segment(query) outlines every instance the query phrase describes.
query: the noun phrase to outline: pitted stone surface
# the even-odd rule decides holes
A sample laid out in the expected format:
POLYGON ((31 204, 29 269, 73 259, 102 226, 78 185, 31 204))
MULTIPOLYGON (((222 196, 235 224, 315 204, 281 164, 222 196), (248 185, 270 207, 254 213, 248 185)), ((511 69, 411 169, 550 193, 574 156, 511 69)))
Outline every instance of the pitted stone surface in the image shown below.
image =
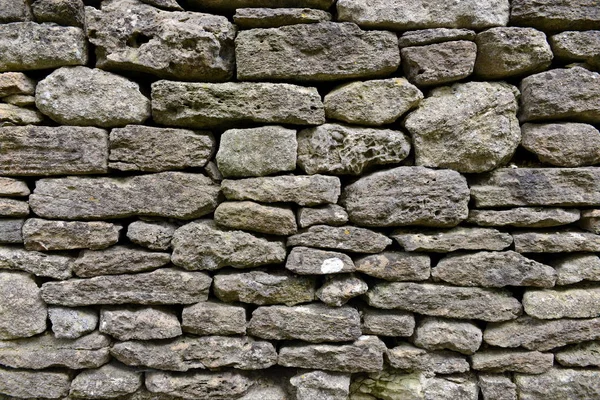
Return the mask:
POLYGON ((368 284, 356 274, 340 274, 336 275, 330 275, 325 278, 325 281, 321 287, 316 292, 317 297, 324 303, 333 307, 340 307, 345 304, 351 299, 366 293, 368 290, 368 284))
POLYGON ((420 323, 416 329, 414 337, 414 343, 418 346, 430 350, 441 350, 445 349, 455 351, 469 355, 474 354, 479 348, 482 342, 482 331, 472 322, 448 320, 440 318, 425 317, 420 323))
POLYGON ((117 243, 119 239, 119 234, 122 228, 121 225, 98 221, 89 222, 75 221, 55 221, 32 218, 26 221, 22 229, 24 240, 24 245, 27 250, 45 251, 52 250, 89 249, 97 250, 106 248, 117 243))
POLYGON ((47 307, 40 295, 40 290, 35 281, 33 276, 24 272, 12 271, 0 271, 0 340, 15 339, 25 337, 30 337, 45 331, 46 327, 47 307))
POLYGON ((94 370, 85 370, 76 376, 72 382, 69 394, 75 398, 86 398, 90 399, 99 398, 112 398, 133 393, 142 387, 143 383, 143 374, 140 372, 116 363, 111 363, 94 370))
POLYGON ((564 32, 554 35, 549 39, 553 50, 557 57, 571 61, 578 61, 590 59, 600 52, 600 29, 580 32, 576 31, 570 31, 564 32))
POLYGON ((534 27, 543 30, 554 31, 595 29, 600 21, 600 12, 596 6, 595 0, 544 0, 533 2, 525 0, 514 0, 512 3, 511 14, 511 23, 522 26, 525 25, 534 27))
POLYGON ((27 272, 37 276, 47 277, 60 280, 69 279, 72 275, 72 268, 75 257, 65 254, 51 254, 34 251, 30 251, 18 248, 6 246, 0 246, 0 270, 8 269, 9 270, 19 270, 27 272))
POLYGON ((308 230, 289 237, 287 241, 287 246, 298 246, 315 247, 328 249, 341 250, 357 253, 378 253, 382 251, 392 243, 391 239, 377 232, 363 228, 359 228, 352 226, 331 227, 326 225, 316 225, 308 228, 308 230))
POLYGON ((184 307, 182 314, 182 321, 181 326, 183 331, 199 335, 225 335, 246 334, 246 311, 244 307, 236 305, 216 302, 217 301, 206 301, 184 307))
POLYGON ((277 205, 266 205, 249 201, 242 201, 238 202, 224 202, 219 205, 215 211, 214 219, 217 224, 226 228, 234 229, 238 229, 274 235, 290 235, 297 232, 297 226, 295 214, 290 207, 277 205))
POLYGON ((254 382, 251 378, 242 372, 232 371, 211 372, 199 371, 195 371, 191 373, 182 374, 157 371, 147 373, 145 380, 145 384, 153 397, 164 395, 167 399, 172 397, 199 400, 228 400, 234 398, 238 398, 244 394, 250 389, 254 382))
POLYGON ((403 229, 394 231, 391 236, 395 240, 403 247, 405 251, 445 252, 449 252, 457 250, 503 250, 512 244, 512 237, 508 234, 494 229, 482 228, 476 228, 459 227, 440 231, 429 230, 403 229))
POLYGON ((390 281, 422 281, 426 280, 430 277, 431 269, 431 260, 429 255, 421 253, 415 253, 387 251, 376 254, 360 257, 355 260, 356 269, 360 272, 373 277, 390 281))
POLYGON ((123 246, 117 245, 104 250, 86 250, 82 251, 77 259, 73 264, 73 272, 79 277, 91 277, 105 275, 115 275, 128 273, 143 272, 153 270, 166 265, 170 262, 170 254, 162 252, 151 252, 144 249, 137 248, 130 246, 123 246))
POLYGON ((179 321, 175 312, 165 309, 154 307, 129 307, 120 307, 102 308, 100 312, 100 318, 99 331, 121 341, 130 340, 141 340, 164 339, 172 338, 183 334, 179 321))

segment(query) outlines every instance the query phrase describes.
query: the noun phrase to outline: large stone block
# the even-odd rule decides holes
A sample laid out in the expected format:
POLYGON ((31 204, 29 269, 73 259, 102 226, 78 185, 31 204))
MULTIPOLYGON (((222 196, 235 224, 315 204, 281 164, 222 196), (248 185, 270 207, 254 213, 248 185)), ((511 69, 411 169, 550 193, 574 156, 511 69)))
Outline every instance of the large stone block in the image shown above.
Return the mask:
POLYGON ((405 229, 395 230, 390 236, 406 251, 411 252, 415 251, 434 252, 451 252, 457 250, 493 250, 497 251, 502 250, 510 246, 513 241, 511 236, 507 233, 501 232, 495 229, 471 227, 457 227, 447 230, 431 230, 405 229))
POLYGON ((581 30, 597 28, 600 21, 600 11, 595 0, 539 0, 534 2, 527 0, 513 0, 512 3, 510 23, 522 26, 532 26, 539 29, 549 31, 581 30))
POLYGON ((173 397, 194 400, 224 400, 237 399, 244 395, 251 388, 255 382, 249 375, 236 371, 222 371, 218 372, 196 371, 189 373, 174 373, 154 371, 146 373, 145 384, 151 394, 150 399, 162 398, 169 399, 173 397))
POLYGON ((25 337, 30 337, 46 330, 47 308, 40 295, 40 290, 35 281, 33 276, 23 272, 11 271, 0 271, 0 339, 13 339, 25 337))
POLYGON ((555 358, 558 363, 563 366, 580 367, 600 367, 600 341, 591 341, 589 342, 585 342, 573 345, 560 350, 555 353, 555 358))
POLYGON ((573 288, 560 288, 543 290, 529 289, 525 291, 522 301, 525 313, 533 317, 540 319, 581 318, 592 318, 600 315, 600 287, 594 286, 589 287, 573 288))
POLYGON ((249 201, 240 201, 238 202, 224 202, 220 204, 215 211, 214 220, 218 225, 232 229, 238 229, 274 235, 290 235, 297 232, 297 228, 296 217, 291 207, 278 205, 266 205, 249 201))
POLYGON ((600 281, 600 258, 594 254, 579 253, 566 255, 555 257, 548 263, 553 266, 557 273, 556 285, 568 285, 584 281, 600 281))
POLYGON ((239 27, 243 29, 264 28, 276 28, 282 26, 309 23, 314 23, 330 21, 332 17, 330 13, 321 10, 306 8, 239 8, 233 17, 234 23, 239 27))
POLYGON ((557 58, 569 61, 585 61, 592 58, 597 54, 600 54, 600 30, 592 30, 583 32, 571 31, 564 32, 554 35, 549 39, 553 50, 557 58))
POLYGON ((77 221, 58 221, 46 220, 35 218, 27 219, 22 229, 25 248, 29 250, 43 251, 54 250, 87 249, 103 249, 117 243, 122 226, 106 222, 96 221, 89 222, 77 221))
POLYGON ((401 252, 387 251, 376 254, 361 257, 356 259, 355 262, 357 271, 370 276, 390 281, 421 281, 429 279, 431 271, 431 260, 428 254, 401 252))
POLYGON ((538 375, 515 374, 514 381, 517 386, 520 399, 529 400, 566 399, 570 398, 575 399, 594 399, 600 397, 600 371, 594 370, 560 369, 554 368, 545 373, 538 375))
POLYGON ((225 335, 246 334, 246 310, 243 306, 222 303, 215 301, 207 301, 184 307, 182 313, 182 322, 181 324, 183 331, 202 336, 211 335, 225 335))
POLYGON ((68 26, 83 27, 85 23, 84 1, 80 0, 36 0, 31 6, 35 21, 42 23, 55 23, 59 25, 68 26))
POLYGON ((155 307, 129 307, 106 307, 101 309, 100 314, 100 318, 99 331, 122 341, 129 340, 141 340, 164 339, 172 338, 183 334, 179 321, 175 312, 171 310, 155 307))
POLYGON ((121 246, 117 245, 104 250, 85 250, 81 252, 79 256, 73 264, 73 271, 79 277, 91 277, 105 275, 111 275, 124 274, 148 271, 164 266, 170 262, 170 254, 165 252, 153 252, 130 246, 121 246))
POLYGON ((0 23, 4 23, 3 24, 11 22, 24 21, 31 19, 31 12, 28 0, 0 0, 0 23))
POLYGON ((70 278, 72 274, 72 268, 75 257, 63 254, 50 254, 33 251, 23 250, 25 249, 9 246, 0 246, 0 270, 6 269, 11 270, 19 270, 27 272, 37 276, 47 277, 55 279, 62 280, 70 278))
POLYGON ((0 368, 0 393, 15 398, 25 398, 58 399, 65 398, 69 392, 71 381, 68 372, 36 371, 19 370, 4 368, 0 368))
POLYGON ((391 239, 381 234, 368 229, 351 226, 332 227, 325 225, 316 225, 311 227, 306 231, 289 237, 287 241, 287 246, 303 246, 348 251, 356 253, 378 253, 382 251, 392 243, 391 239))

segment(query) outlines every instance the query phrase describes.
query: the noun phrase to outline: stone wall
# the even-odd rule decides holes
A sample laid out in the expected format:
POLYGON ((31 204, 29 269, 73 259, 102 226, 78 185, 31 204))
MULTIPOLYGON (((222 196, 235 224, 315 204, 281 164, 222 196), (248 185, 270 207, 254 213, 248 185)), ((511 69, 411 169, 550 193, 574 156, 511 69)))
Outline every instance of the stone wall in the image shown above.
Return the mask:
POLYGON ((600 399, 600 170, 600 5, 597 0, 481 0, 27 0, 0 0, 0 399, 261 400, 595 400, 600 399))

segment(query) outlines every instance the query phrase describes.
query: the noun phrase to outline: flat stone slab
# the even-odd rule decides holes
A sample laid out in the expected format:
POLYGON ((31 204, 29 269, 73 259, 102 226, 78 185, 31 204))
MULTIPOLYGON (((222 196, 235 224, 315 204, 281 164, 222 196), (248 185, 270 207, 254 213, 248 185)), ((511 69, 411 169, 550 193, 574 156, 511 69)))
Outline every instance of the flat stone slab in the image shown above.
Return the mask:
POLYGON ((16 398, 49 398, 51 399, 64 398, 68 395, 71 382, 71 378, 67 372, 30 371, 5 368, 0 368, 0 392, 8 396, 16 398))
POLYGON ((556 34, 550 37, 550 43, 557 58, 570 61, 585 61, 594 57, 595 55, 600 53, 600 30, 592 30, 588 31, 569 31, 556 34))
POLYGON ((593 233, 578 231, 564 231, 558 232, 554 231, 548 232, 529 231, 527 232, 516 232, 512 234, 514 239, 516 251, 522 253, 551 253, 574 252, 596 252, 600 251, 600 236, 593 233))
POLYGON ((29 214, 29 206, 27 201, 23 201, 14 199, 6 198, 0 198, 0 216, 5 217, 27 217, 29 214))
POLYGON ((594 254, 578 253, 555 257, 548 263, 555 268, 557 275, 556 285, 568 285, 584 281, 600 281, 600 257, 594 254))
POLYGON ((494 372, 513 372, 527 374, 538 374, 543 373, 552 368, 554 361, 554 354, 550 353, 541 353, 536 351, 508 350, 484 350, 475 354, 471 357, 472 361, 472 368, 477 371, 494 372))
POLYGON ((432 317, 425 317, 419 324, 415 331, 414 340, 415 345, 428 350, 450 350, 469 355, 474 354, 481 347, 483 333, 473 322, 467 321, 455 321, 432 317))
POLYGON ((219 225, 226 228, 250 231, 273 235, 291 235, 297 232, 297 228, 296 217, 291 207, 276 205, 266 205, 249 201, 242 201, 238 202, 224 202, 220 204, 215 211, 214 217, 214 221, 219 225))
POLYGON ((474 41, 476 36, 475 31, 469 29, 459 28, 430 28, 428 29, 413 30, 402 33, 399 38, 399 44, 400 48, 415 46, 419 46, 452 41, 465 40, 474 41))
POLYGON ((358 253, 378 253, 382 251, 392 243, 391 239, 379 233, 367 229, 350 226, 332 227, 325 225, 316 225, 310 227, 306 231, 289 237, 287 241, 287 246, 303 246, 348 251, 358 253))
POLYGON ((44 116, 38 111, 23 107, 16 106, 11 104, 0 103, 0 127, 5 127, 25 125, 36 125, 41 124, 44 120, 44 116))
POLYGON ((362 317, 362 324, 361 329, 364 334, 383 336, 400 337, 409 337, 414 333, 415 325, 415 316, 411 313, 399 310, 383 310, 365 307, 361 309, 362 317))
POLYGON ((103 398, 109 398, 128 395, 134 393, 143 386, 143 373, 114 362, 93 370, 84 370, 75 377, 72 382, 69 394, 75 398, 92 398, 96 397, 103 398))
POLYGON ((338 226, 346 224, 348 221, 348 215, 344 208, 336 204, 329 204, 324 206, 314 207, 302 207, 298 209, 297 216, 297 220, 299 228, 306 228, 315 225, 325 225, 338 226))
POLYGON ((327 10, 330 8, 334 1, 335 0, 190 0, 190 5, 195 6, 204 6, 210 9, 231 11, 241 8, 255 7, 274 8, 305 8, 303 7, 327 10))
POLYGON ((600 315, 600 287, 592 287, 570 288, 560 288, 543 290, 529 289, 525 291, 522 301, 525 313, 533 317, 540 319, 581 318, 592 318, 600 315))
POLYGON ((240 334, 244 335, 246 332, 246 311, 244 307, 237 305, 222 303, 215 301, 207 301, 184 307, 182 313, 182 319, 181 326, 183 331, 202 336, 215 335, 231 335, 240 334))
POLYGON ((566 347, 565 349, 560 350, 555 353, 555 358, 558 363, 563 366, 578 367, 596 367, 600 366, 600 342, 596 341, 591 341, 566 347))
POLYGON ((238 8, 233 17, 234 23, 239 27, 243 29, 264 28, 275 28, 288 25, 323 22, 332 20, 331 14, 325 11, 307 8, 238 8))
POLYGON ((6 271, 0 270, 0 340, 9 339, 15 339, 25 337, 29 337, 46 331, 47 307, 40 295, 40 290, 35 281, 33 276, 24 272, 14 271, 6 271))
POLYGON ((14 197, 29 196, 30 192, 29 188, 26 182, 17 179, 5 177, 0 177, 0 196, 5 197, 14 197))
POLYGON ((385 251, 380 253, 361 257, 355 259, 356 270, 364 274, 389 281, 421 281, 429 279, 431 271, 431 261, 430 256, 426 254, 390 251, 385 251))
POLYGON ((30 6, 35 20, 40 23, 55 23, 59 25, 82 27, 85 25, 85 19, 84 4, 76 0, 39 0, 30 6))
POLYGON ((285 267, 296 274, 303 275, 325 275, 329 274, 354 272, 356 268, 351 258, 343 253, 327 251, 300 246, 292 248, 287 258, 285 267))
POLYGON ((600 396, 600 373, 596 370, 561 369, 553 368, 545 373, 538 375, 515 374, 514 379, 520 397, 535 400, 567 398, 588 398, 592 399, 600 396))
POLYGON ((73 264, 73 271, 79 277, 86 278, 105 275, 114 275, 150 271, 166 265, 171 261, 171 254, 164 252, 153 252, 143 249, 130 246, 117 245, 104 250, 85 250, 81 252, 79 256, 73 264))
POLYGON ((548 208, 534 207, 529 208, 525 207, 521 207, 505 210, 470 210, 466 222, 486 227, 496 226, 498 227, 509 226, 525 228, 537 228, 552 227, 570 224, 580 219, 580 211, 575 209, 548 208))
POLYGON ((145 380, 145 384, 150 393, 148 399, 155 398, 158 396, 163 396, 167 398, 174 396, 178 398, 201 400, 217 400, 236 399, 248 392, 255 382, 250 376, 238 371, 222 371, 218 372, 200 371, 196 371, 189 373, 173 373, 158 371, 154 371, 147 374, 145 380))
POLYGON ((55 279, 62 280, 70 278, 72 274, 72 268, 75 257, 64 254, 51 254, 31 251, 16 247, 10 246, 0 246, 0 270, 17 270, 24 271, 37 276, 47 277, 55 279))
POLYGON ((389 365, 393 368, 405 372, 423 372, 429 374, 456 374, 468 372, 470 367, 466 356, 452 351, 430 351, 416 347, 407 343, 403 343, 395 347, 386 350, 386 354, 389 365))
POLYGON ((25 249, 39 251, 58 250, 83 249, 93 249, 97 250, 106 248, 117 243, 122 226, 120 225, 99 221, 86 222, 80 221, 58 221, 46 220, 35 218, 26 219, 22 229, 25 249))
POLYGON ((31 95, 35 94, 35 89, 37 82, 21 72, 7 72, 3 73, 0 73, 0 97, 5 98, 14 95, 31 95))
POLYGON ((398 243, 406 251, 411 252, 415 251, 436 252, 451 252, 457 250, 503 250, 512 244, 512 236, 494 229, 484 228, 458 227, 447 230, 424 230, 408 229, 395 230, 390 237, 398 242, 398 243))
POLYGON ((166 221, 143 221, 139 220, 128 225, 127 232, 127 238, 136 244, 154 250, 166 250, 170 248, 172 236, 178 227, 177 225, 166 221))
POLYGON ((521 26, 531 26, 541 30, 548 31, 583 30, 597 28, 600 21, 600 13, 594 0, 585 0, 574 3, 568 0, 544 0, 533 3, 527 0, 516 0, 512 2, 510 23, 521 26))

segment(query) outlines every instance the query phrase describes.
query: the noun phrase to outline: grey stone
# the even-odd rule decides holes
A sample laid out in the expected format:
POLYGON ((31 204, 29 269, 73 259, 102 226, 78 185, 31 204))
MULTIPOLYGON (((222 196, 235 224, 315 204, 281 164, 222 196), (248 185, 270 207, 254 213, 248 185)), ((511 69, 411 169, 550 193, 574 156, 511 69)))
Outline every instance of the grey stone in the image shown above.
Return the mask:
POLYGON ((600 234, 600 212, 595 209, 590 209, 588 210, 583 210, 581 213, 581 218, 579 222, 580 227, 585 230, 596 234, 600 234))
POLYGON ((467 321, 457 321, 431 317, 425 317, 419 324, 416 329, 414 337, 414 344, 419 347, 429 350, 452 350, 466 355, 474 354, 481 347, 483 333, 474 323, 467 321))
POLYGON ((475 376, 468 374, 464 374, 466 375, 434 377, 427 381, 424 391, 425 400, 450 400, 457 399, 474 400, 478 399, 479 390, 475 376))
POLYGON ((109 350, 110 340, 107 336, 95 332, 74 340, 57 338, 51 334, 47 333, 43 335, 34 337, 0 342, 0 364, 13 368, 22 368, 39 370, 51 367, 62 367, 72 369, 82 369, 97 368, 107 363, 110 358, 109 350))
POLYGON ((343 274, 341 275, 336 275, 328 276, 322 286, 317 291, 316 295, 322 302, 330 306, 339 307, 346 303, 353 298, 362 295, 368 291, 368 284, 355 274, 343 274))
POLYGON ((600 74, 578 67, 567 69, 556 69, 529 76, 521 81, 521 105, 519 118, 522 122, 543 120, 568 119, 591 123, 600 123, 600 74))
POLYGON ((353 272, 356 268, 351 258, 343 253, 320 250, 307 247, 299 246, 292 249, 287 259, 285 267, 296 274, 303 275, 325 275, 329 274, 353 272))
POLYGON ((298 224, 300 228, 306 228, 315 225, 327 225, 338 226, 346 224, 348 221, 348 215, 344 208, 335 204, 329 204, 324 206, 308 208, 310 207, 302 207, 298 209, 297 216, 298 224))
POLYGON ((33 125, 42 123, 44 119, 42 114, 35 110, 32 110, 28 108, 20 107, 10 104, 0 103, 0 128, 5 126, 9 127, 21 125, 33 125))
POLYGON ((94 309, 88 308, 70 308, 58 306, 50 306, 48 309, 48 315, 52 325, 52 331, 55 337, 59 339, 76 339, 94 331, 98 324, 98 314, 94 309))
POLYGON ((297 150, 296 131, 278 126, 267 126, 258 128, 240 129, 233 129, 226 131, 221 135, 219 149, 216 155, 216 161, 220 171, 224 178, 263 176, 286 171, 292 171, 296 169, 296 156, 297 150))
POLYGON ((140 340, 163 339, 173 338, 182 334, 182 330, 179 321, 175 312, 171 310, 154 307, 118 307, 102 308, 100 312, 100 318, 99 331, 122 341, 129 340, 140 340))
POLYGON ((293 202, 303 206, 314 206, 329 203, 336 203, 340 195, 341 189, 341 184, 338 177, 320 175, 304 176, 287 175, 283 176, 250 178, 237 180, 224 180, 221 185, 221 189, 227 200, 251 200, 261 202, 293 202))
POLYGON ((432 277, 436 280, 441 280, 454 285, 488 287, 520 286, 551 287, 556 283, 557 274, 554 268, 525 257, 513 251, 495 252, 482 251, 475 253, 461 253, 449 255, 439 261, 436 267, 432 269, 432 277))
POLYGON ((526 400, 561 399, 593 399, 600 396, 600 373, 596 370, 588 370, 560 369, 554 368, 543 374, 537 375, 527 375, 515 374, 514 381, 517 386, 517 390, 519 394, 519 399, 526 400))
POLYGON ((4 24, 9 22, 24 21, 31 19, 31 12, 28 0, 0 0, 0 23, 4 24))
POLYGON ((457 227, 447 230, 427 230, 403 229, 394 231, 391 236, 405 251, 450 252, 457 250, 503 250, 512 244, 512 238, 509 234, 501 232, 495 229, 470 227, 457 227))
POLYGON ((5 177, 0 177, 0 197, 17 197, 28 196, 30 193, 27 183, 23 181, 11 178, 5 177))
POLYGON ((177 225, 166 221, 136 221, 128 225, 127 232, 127 238, 136 244, 154 250, 167 250, 170 246, 172 237, 177 228, 177 225))
POLYGON ((146 373, 145 384, 149 391, 153 393, 166 395, 191 400, 225 400, 236 399, 243 395, 251 388, 254 383, 253 379, 244 373, 236 371, 222 371, 218 372, 198 371, 187 373, 173 373, 158 371, 154 371, 146 373))
POLYGON ((154 121, 160 124, 182 127, 200 128, 219 127, 228 127, 248 123, 292 124, 299 125, 317 125, 325 122, 324 108, 319 94, 316 88, 280 83, 266 83, 232 82, 217 84, 159 81, 152 84, 152 112, 154 121))
POLYGON ((152 74, 162 78, 178 80, 214 81, 226 81, 232 77, 235 65, 234 56, 234 40, 236 32, 235 26, 228 21, 226 17, 201 13, 164 11, 143 3, 137 0, 121 0, 112 2, 103 2, 101 10, 91 7, 86 7, 86 27, 90 42, 96 46, 96 66, 105 69, 124 69, 152 74))
POLYGON ((196 173, 170 172, 118 178, 99 177, 95 178, 72 177, 51 179, 41 179, 36 182, 36 189, 29 199, 31 208, 38 216, 51 219, 89 219, 122 218, 138 215, 170 217, 182 219, 192 219, 211 213, 216 208, 219 186, 214 184, 210 178, 196 173), (170 196, 157 196, 156 193, 168 193, 170 196))
POLYGON ((19 244, 23 242, 22 228, 25 222, 25 219, 9 219, 0 219, 0 244, 19 244))
POLYGON ((600 19, 600 13, 594 0, 544 0, 533 2, 526 0, 513 0, 511 11, 511 24, 526 26, 531 26, 543 30, 554 31, 596 29, 600 19))
POLYGON ((40 291, 35 281, 33 276, 23 272, 11 271, 0 271, 0 340, 13 339, 32 336, 45 331, 46 327, 47 309, 46 304, 41 300, 40 291))
POLYGON ((216 162, 212 161, 209 161, 206 165, 204 169, 205 173, 214 181, 218 183, 220 183, 223 179, 223 177, 217 166, 216 162))
POLYGON ((472 361, 472 368, 477 371, 494 372, 514 372, 528 374, 538 374, 546 372, 553 366, 554 358, 554 354, 550 353, 541 353, 537 351, 507 350, 484 350, 478 352, 471 357, 472 361))
POLYGON ((424 375, 420 372, 414 373, 401 373, 400 371, 392 369, 385 369, 378 372, 366 374, 355 374, 352 378, 350 389, 350 400, 371 400, 383 397, 405 399, 423 399, 423 394, 422 383, 424 375))
POLYGON ((386 282, 375 284, 366 295, 367 303, 374 307, 386 309, 400 309, 426 315, 462 319, 478 319, 486 321, 504 321, 517 318, 522 313, 522 306, 508 291, 482 288, 458 287, 427 283, 386 282))
POLYGON ((414 47, 406 47, 401 50, 402 63, 404 73, 410 81, 417 85, 424 86, 438 85, 463 79, 472 74, 474 69, 477 52, 477 47, 474 42, 461 40, 414 47))
POLYGON ((415 327, 415 319, 413 314, 404 311, 394 310, 381 310, 373 308, 364 308, 362 311, 362 332, 366 334, 397 337, 407 337, 413 334, 415 327))
POLYGON ((143 373, 113 362, 105 365, 97 369, 85 370, 78 374, 72 381, 69 395, 74 398, 95 399, 102 399, 113 398, 133 393, 142 387, 143 383, 143 373))
POLYGON ((509 226, 527 228, 537 228, 552 227, 570 224, 579 220, 581 211, 572 209, 546 208, 533 207, 531 208, 520 207, 506 210, 470 210, 466 222, 482 226, 496 226, 500 227, 509 226))
POLYGON ((389 78, 391 79, 361 81, 344 84, 333 89, 324 97, 324 105, 327 118, 339 120, 353 124, 375 126, 393 123, 401 116, 418 105, 423 98, 422 92, 416 87, 403 78, 389 78))
POLYGON ((0 73, 0 97, 5 98, 11 95, 34 95, 37 82, 21 72, 6 72, 4 73, 0 73))
POLYGON ((85 65, 88 60, 87 40, 82 29, 74 27, 64 27, 51 24, 39 24, 31 22, 14 22, 3 26, 0 36, 0 72, 48 69, 76 65, 85 65))
POLYGON ((229 11, 241 8, 255 7, 260 8, 302 8, 306 7, 327 10, 332 6, 334 0, 191 0, 190 3, 196 6, 201 5, 214 10, 225 11, 229 11))
POLYGON ((532 28, 508 27, 500 27, 487 30, 478 34, 476 39, 477 49, 477 59, 475 65, 475 74, 484 79, 502 79, 540 72, 548 68, 552 62, 553 54, 545 34, 532 28))
POLYGON ((306 231, 289 237, 287 241, 287 246, 305 246, 348 251, 358 253, 377 253, 382 251, 392 243, 391 239, 379 233, 367 229, 350 226, 332 227, 325 225, 316 225, 309 228, 306 231))
POLYGON ((392 169, 373 173, 359 179, 353 184, 346 186, 342 198, 351 221, 357 225, 378 227, 416 225, 438 227, 454 227, 468 216, 468 210, 469 192, 465 178, 455 171, 447 170, 434 170, 422 167, 398 167, 392 169))
POLYGON ((29 214, 29 207, 28 202, 9 198, 7 199, 0 198, 0 216, 5 217, 27 217, 29 214))
POLYGON ((290 383, 295 389, 295 395, 297 400, 348 400, 350 381, 350 375, 346 374, 321 371, 307 371, 296 375, 290 379, 290 383))
POLYGON ((470 367, 465 356, 454 352, 446 351, 429 351, 415 347, 409 344, 404 343, 387 350, 386 355, 389 365, 393 368, 408 372, 421 371, 425 372, 429 375, 438 374, 451 374, 468 372, 470 367))
POLYGON ((169 268, 164 268, 152 272, 128 275, 126 280, 120 275, 95 277, 88 279, 73 279, 61 282, 47 282, 42 285, 42 297, 46 303, 68 306, 75 306, 105 304, 190 304, 207 300, 212 279, 208 276, 201 272, 190 272, 169 268))
POLYGON ((241 31, 235 38, 237 74, 238 80, 257 80, 266 79, 273 80, 324 81, 357 78, 379 77, 388 75, 396 71, 400 63, 400 57, 396 33, 382 31, 364 31, 352 23, 321 22, 313 24, 299 24, 267 29, 256 29, 241 31))
POLYGON ((259 372, 252 376, 253 382, 253 386, 243 396, 238 398, 238 400, 286 400, 289 396, 289 381, 295 372, 296 371, 274 367, 268 370, 259 372))
POLYGON ((556 360, 560 365, 568 367, 600 367, 600 342, 596 341, 591 342, 586 342, 571 346, 565 348, 556 352, 555 355, 556 360))
POLYGON ((475 41, 476 34, 473 30, 454 28, 431 28, 429 29, 418 30, 403 32, 399 38, 399 44, 400 48, 415 46, 419 46, 445 42, 462 40, 475 41))
POLYGON ((16 247, 0 246, 0 269, 21 270, 39 276, 62 280, 70 278, 72 274, 72 265, 75 259, 74 257, 62 254, 49 254, 33 251, 29 251, 16 247))
POLYGON ((421 281, 429 279, 431 270, 431 263, 430 256, 425 254, 387 251, 377 254, 360 257, 355 260, 357 271, 377 278, 392 281, 421 281))
POLYGON ((244 307, 236 305, 222 303, 210 300, 212 301, 202 302, 184 307, 182 314, 182 322, 181 324, 183 331, 201 336, 208 335, 231 335, 240 334, 244 335, 246 332, 246 311, 244 307))
POLYGON ((570 230, 570 231, 554 231, 542 232, 536 231, 516 232, 512 233, 514 239, 515 251, 522 253, 550 253, 573 252, 596 252, 600 251, 600 235, 587 232, 570 230))
POLYGON ((441 168, 448 168, 468 173, 489 171, 508 162, 513 155, 521 139, 521 133, 516 114, 518 106, 517 101, 518 92, 515 87, 505 83, 485 82, 470 82, 432 90, 429 97, 423 101, 417 110, 408 115, 405 121, 405 127, 412 134, 415 151, 415 161, 417 165, 441 168))
POLYGON ((353 127, 337 124, 326 124, 300 131, 298 135, 298 164, 307 174, 325 173, 339 175, 360 175, 363 171, 379 165, 397 164, 407 157, 410 151, 410 140, 403 132, 389 129, 380 129, 353 127))
POLYGON ((104 275, 112 275, 150 271, 166 265, 170 262, 170 254, 163 252, 153 252, 129 246, 114 246, 104 250, 86 250, 81 253, 73 265, 73 271, 79 277, 86 278, 104 275))
POLYGON ((550 43, 556 57, 568 61, 584 61, 591 58, 597 54, 600 54, 600 30, 592 30, 583 32, 571 31, 563 32, 551 36, 550 43))
POLYGON ((581 318, 592 318, 600 315, 600 287, 595 287, 570 288, 558 288, 550 290, 543 290, 529 289, 525 291, 522 301, 525 313, 533 317, 540 319, 581 318))
POLYGON ((10 95, 6 97, 3 97, 2 100, 7 103, 10 104, 21 107, 30 107, 35 106, 35 96, 31 95, 21 95, 15 94, 17 95, 10 95))
POLYGON ((36 106, 43 113, 60 124, 87 126, 97 126, 109 128, 124 126, 128 124, 140 124, 150 117, 150 100, 140 92, 140 85, 122 76, 100 70, 80 66, 78 67, 64 67, 54 71, 44 79, 38 83, 36 90, 36 106))
POLYGON ((244 231, 221 229, 211 220, 197 220, 181 227, 175 233, 172 240, 173 253, 171 259, 174 264, 190 270, 214 270, 229 266, 240 268, 247 268, 284 262, 286 255, 284 242, 260 238, 244 231))
POLYGON ((204 167, 213 154, 215 147, 215 140, 212 134, 206 131, 195 131, 180 129, 160 128, 137 125, 131 125, 124 128, 112 130, 110 136, 110 146, 109 167, 126 171, 149 171, 153 172, 182 169, 193 167, 204 167))
POLYGON ((331 14, 325 11, 307 8, 237 8, 233 19, 235 24, 242 29, 265 28, 275 28, 288 25, 302 24, 323 22, 331 20, 331 14))
POLYGON ((238 229, 274 235, 290 235, 297 232, 297 227, 295 214, 290 207, 277 205, 265 205, 249 201, 241 201, 239 202, 224 202, 219 205, 215 211, 214 220, 218 225, 232 229, 238 229))
POLYGON ((483 400, 517 400, 516 386, 512 381, 510 377, 500 374, 478 373, 478 384, 483 396, 483 400))
POLYGON ((121 225, 98 221, 85 222, 81 221, 54 221, 35 218, 31 218, 26 220, 22 230, 25 248, 29 250, 43 251, 56 250, 83 249, 104 249, 118 242, 121 225))
POLYGON ((45 22, 50 23, 55 23, 59 25, 68 26, 83 27, 85 23, 85 19, 84 4, 82 0, 36 0, 32 5, 32 10, 35 20, 39 23, 45 22))
POLYGON ((68 372, 64 371, 57 372, 49 371, 31 371, 0 368, 0 393, 7 396, 11 396, 15 398, 30 398, 53 399, 64 398, 69 392, 69 388, 71 383, 71 379, 68 372))
POLYGON ((177 0, 141 0, 142 2, 156 7, 159 8, 172 11, 183 11, 183 9, 177 2, 177 0))
POLYGON ((556 257, 549 261, 549 264, 555 268, 557 275, 556 285, 567 285, 577 283, 583 281, 600 281, 600 259, 597 255, 581 253, 582 254, 572 254, 556 257))

